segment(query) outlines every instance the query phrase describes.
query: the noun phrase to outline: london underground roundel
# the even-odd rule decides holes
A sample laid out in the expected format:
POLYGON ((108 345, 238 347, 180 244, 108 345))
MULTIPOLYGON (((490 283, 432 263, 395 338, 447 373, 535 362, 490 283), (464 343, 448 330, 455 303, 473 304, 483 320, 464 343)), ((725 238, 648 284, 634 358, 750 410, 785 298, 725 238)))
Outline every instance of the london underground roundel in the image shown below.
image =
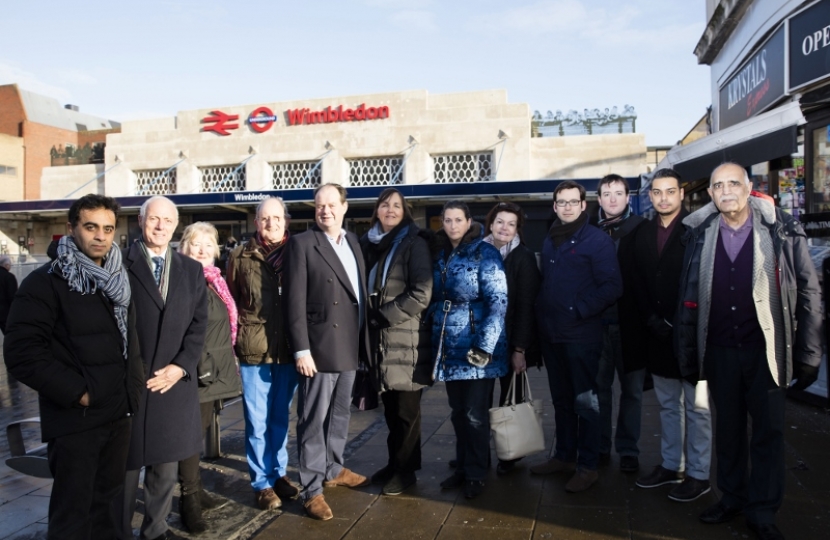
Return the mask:
POLYGON ((251 112, 248 118, 248 123, 253 130, 259 133, 263 133, 269 129, 277 119, 273 112, 270 108, 262 106, 251 112))

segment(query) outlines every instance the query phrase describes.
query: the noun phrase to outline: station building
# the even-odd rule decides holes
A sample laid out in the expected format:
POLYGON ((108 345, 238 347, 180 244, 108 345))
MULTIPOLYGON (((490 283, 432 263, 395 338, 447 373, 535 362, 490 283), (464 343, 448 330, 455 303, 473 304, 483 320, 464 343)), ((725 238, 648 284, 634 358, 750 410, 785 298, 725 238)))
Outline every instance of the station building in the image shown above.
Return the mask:
POLYGON ((413 207, 413 213, 421 226, 439 228, 438 215, 444 202, 456 198, 466 199, 478 220, 500 199, 520 202, 528 215, 528 243, 537 250, 551 220, 551 194, 557 183, 567 179, 580 181, 592 194, 600 177, 613 172, 628 178, 634 190, 639 186, 639 175, 647 171, 647 150, 643 134, 634 133, 631 115, 591 114, 539 120, 525 103, 510 103, 504 90, 435 95, 422 90, 391 93, 214 107, 180 112, 174 117, 109 124, 102 163, 56 164, 41 168, 37 196, 0 203, 0 237, 7 252, 41 260, 52 237, 65 233, 66 211, 73 200, 89 191, 116 197, 126 209, 118 224, 117 240, 124 246, 138 237, 137 208, 151 195, 169 196, 179 207, 181 227, 201 219, 216 224, 222 240, 232 235, 238 239, 254 232, 253 211, 262 198, 277 194, 287 201, 295 232, 313 225, 313 188, 332 181, 344 185, 350 194, 346 226, 360 234, 367 229, 376 196, 387 186, 399 187, 413 207))

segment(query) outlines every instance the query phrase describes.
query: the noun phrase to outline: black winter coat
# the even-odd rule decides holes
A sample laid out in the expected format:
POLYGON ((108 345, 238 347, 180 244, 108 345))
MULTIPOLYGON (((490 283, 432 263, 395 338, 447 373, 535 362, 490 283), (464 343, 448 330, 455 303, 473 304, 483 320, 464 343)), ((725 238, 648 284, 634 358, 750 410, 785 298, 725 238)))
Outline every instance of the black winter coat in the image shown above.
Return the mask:
MULTIPOLYGON (((432 355, 431 357, 430 323, 422 319, 431 299, 433 286, 432 266, 427 241, 419 235, 419 228, 414 223, 407 226, 409 230, 396 249, 389 267, 386 283, 370 300, 369 324, 370 350, 379 371, 380 390, 415 391, 431 384, 432 355)), ((366 233, 360 240, 366 262, 366 272, 370 273, 375 257, 369 257, 375 245, 370 242, 366 233)), ((377 256, 378 271, 381 275, 390 249, 388 248, 377 256)), ((371 295, 374 291, 375 284, 368 284, 371 295)), ((394 230, 388 234, 397 234, 394 230)))
POLYGON ((515 348, 525 349, 525 359, 528 366, 534 365, 541 366, 542 361, 540 344, 535 311, 535 304, 541 285, 541 276, 538 266, 535 253, 524 244, 520 244, 512 250, 504 261, 507 289, 508 302, 504 326, 508 342, 507 352, 509 361, 515 348))
POLYGON ((4 267, 0 266, 0 330, 5 329, 11 303, 18 289, 18 284, 15 276, 4 267))
POLYGON ((124 254, 124 264, 129 273, 133 299, 137 313, 137 330, 147 378, 155 377, 154 372, 171 364, 184 368, 190 376, 180 380, 165 393, 151 392, 143 386, 139 411, 134 419, 127 468, 133 471, 143 466, 180 461, 201 451, 203 437, 198 393, 197 368, 204 347, 207 322, 207 291, 201 263, 173 251, 169 255, 169 283, 166 303, 162 298, 149 265, 139 245, 134 243, 124 254))
MULTIPOLYGON (((632 246, 634 263, 630 280, 634 289, 632 293, 637 304, 635 316, 626 318, 625 325, 627 332, 622 332, 622 338, 624 342, 634 336, 640 337, 639 344, 632 344, 639 349, 640 367, 646 367, 651 373, 666 378, 680 379, 681 375, 677 359, 672 347, 672 328, 668 325, 673 323, 678 301, 678 293, 685 249, 683 242, 684 228, 681 222, 689 213, 683 208, 661 254, 657 253, 658 216, 639 227, 632 246)), ((636 360, 626 357, 627 364, 636 360)))
POLYGON ((4 344, 4 357, 8 371, 15 378, 39 393, 42 439, 48 441, 54 438, 86 431, 136 413, 145 380, 136 331, 136 313, 134 304, 130 303, 128 315, 128 359, 123 357, 123 340, 117 324, 111 302, 101 293, 85 295, 70 291, 66 280, 50 272, 51 263, 40 267, 23 280, 10 310, 4 344), (90 396, 90 405, 84 409, 78 402, 86 390, 90 396))
POLYGON ((241 382, 232 348, 229 317, 227 307, 215 291, 208 287, 207 297, 208 305, 208 317, 204 348, 197 369, 199 392, 199 399, 201 403, 236 397, 242 393, 241 382))

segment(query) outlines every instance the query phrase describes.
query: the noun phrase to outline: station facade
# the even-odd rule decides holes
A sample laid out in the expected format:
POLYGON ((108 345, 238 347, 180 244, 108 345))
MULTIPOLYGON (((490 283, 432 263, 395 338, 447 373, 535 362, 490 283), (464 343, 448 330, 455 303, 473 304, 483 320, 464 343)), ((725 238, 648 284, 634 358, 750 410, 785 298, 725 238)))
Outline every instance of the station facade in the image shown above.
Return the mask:
POLYGON ((103 163, 43 167, 37 199, 0 202, 0 238, 6 242, 8 253, 43 254, 54 235, 64 234, 66 210, 73 199, 90 191, 118 198, 126 212, 119 222, 118 238, 124 246, 138 236, 137 209, 151 195, 169 195, 180 209, 182 227, 196 219, 216 223, 222 237, 239 237, 253 232, 253 210, 261 198, 276 194, 287 200, 294 230, 303 230, 313 222, 313 189, 324 183, 336 182, 348 188, 350 204, 347 225, 358 233, 366 229, 377 194, 390 185, 403 190, 420 225, 438 227, 435 218, 444 202, 457 197, 466 200, 480 219, 496 200, 519 200, 528 214, 530 233, 541 241, 551 216, 550 198, 556 183, 568 179, 581 181, 591 193, 600 177, 613 172, 626 177, 637 187, 640 174, 646 172, 647 149, 643 135, 608 128, 602 134, 547 137, 533 131, 530 107, 524 103, 510 103, 504 90, 435 95, 422 90, 391 93, 217 107, 179 112, 175 117, 124 122, 107 134, 103 163), (27 223, 26 249, 16 251, 22 232, 21 222, 27 223))

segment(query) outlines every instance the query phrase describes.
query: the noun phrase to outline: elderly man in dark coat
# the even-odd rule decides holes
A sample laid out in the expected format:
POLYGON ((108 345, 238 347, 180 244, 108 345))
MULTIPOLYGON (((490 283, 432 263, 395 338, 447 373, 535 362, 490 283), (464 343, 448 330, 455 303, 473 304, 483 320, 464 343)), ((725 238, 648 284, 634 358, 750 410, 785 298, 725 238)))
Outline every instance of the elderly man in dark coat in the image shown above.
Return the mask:
POLYGON ((122 527, 125 538, 133 538, 130 523, 135 507, 135 497, 141 468, 145 467, 144 488, 145 515, 141 528, 141 539, 168 538, 166 520, 171 508, 173 490, 177 481, 178 462, 201 451, 202 438, 196 370, 203 350, 207 320, 207 299, 202 267, 197 261, 181 255, 168 246, 178 223, 178 215, 175 205, 166 197, 152 197, 145 202, 140 211, 139 220, 143 237, 126 251, 123 262, 128 271, 137 313, 137 327, 141 351, 148 378, 138 415, 134 418, 131 445, 128 459, 122 527))

